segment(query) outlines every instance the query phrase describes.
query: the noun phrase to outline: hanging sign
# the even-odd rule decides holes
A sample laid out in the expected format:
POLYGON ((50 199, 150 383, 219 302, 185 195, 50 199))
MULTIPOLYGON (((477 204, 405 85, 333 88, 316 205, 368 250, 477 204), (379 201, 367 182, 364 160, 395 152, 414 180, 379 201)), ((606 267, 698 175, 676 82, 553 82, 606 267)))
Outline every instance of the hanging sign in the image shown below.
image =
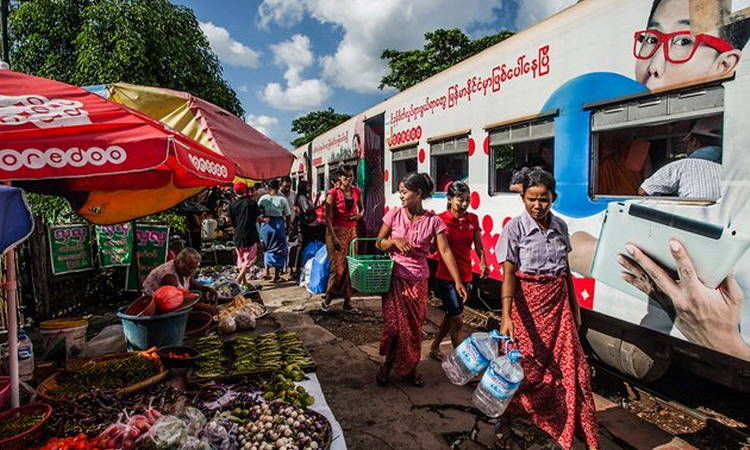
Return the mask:
POLYGON ((132 263, 133 245, 133 227, 131 223, 126 223, 117 225, 101 226, 95 226, 96 236, 100 263, 102 267, 128 266, 132 263))
POLYGON ((91 235, 89 225, 76 224, 74 225, 58 225, 49 227, 49 244, 52 270, 55 275, 89 270, 93 268, 93 261, 91 243, 91 235))
POLYGON ((139 290, 143 282, 151 271, 156 267, 165 262, 168 254, 169 234, 169 226, 164 225, 136 224, 135 229, 135 257, 129 267, 126 278, 126 288, 129 290, 139 290))

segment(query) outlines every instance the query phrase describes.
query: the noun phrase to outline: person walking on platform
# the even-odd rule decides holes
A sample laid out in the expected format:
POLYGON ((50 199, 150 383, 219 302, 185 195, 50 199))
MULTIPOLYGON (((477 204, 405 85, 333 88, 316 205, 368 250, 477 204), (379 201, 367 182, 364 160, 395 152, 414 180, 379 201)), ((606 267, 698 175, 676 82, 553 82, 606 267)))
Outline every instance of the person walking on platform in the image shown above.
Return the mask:
POLYGON ((329 191, 326 198, 326 244, 330 266, 330 273, 325 298, 321 306, 322 311, 326 311, 335 295, 341 295, 344 299, 343 309, 349 311, 356 311, 351 304, 352 289, 348 271, 346 256, 349 250, 350 243, 356 238, 356 229, 357 223, 362 217, 361 190, 357 187, 352 185, 353 175, 352 167, 340 166, 336 171, 335 175, 338 185, 329 191))
POLYGON ((382 300, 384 326, 380 344, 380 354, 386 357, 376 376, 376 382, 382 386, 388 385, 391 369, 398 376, 405 376, 414 386, 424 386, 424 380, 417 370, 421 355, 422 328, 426 313, 426 306, 429 294, 428 285, 429 272, 427 257, 434 242, 437 242, 438 250, 453 280, 457 294, 465 301, 467 294, 445 234, 446 226, 438 216, 424 209, 422 202, 431 195, 434 185, 428 174, 414 173, 406 177, 399 185, 401 205, 388 211, 385 215, 376 245, 380 250, 391 252, 394 263, 391 287, 382 300))
MULTIPOLYGON (((446 226, 446 236, 458 268, 462 282, 466 285, 468 291, 471 291, 470 284, 473 278, 471 255, 472 244, 480 262, 480 277, 487 278, 488 270, 481 237, 481 230, 478 217, 474 214, 467 212, 469 206, 470 188, 462 181, 453 181, 447 188, 448 209, 438 216, 446 226)), ((430 357, 442 362, 442 355, 439 348, 440 344, 444 337, 450 333, 451 341, 454 348, 458 346, 463 340, 462 330, 463 324, 462 317, 464 301, 458 294, 449 271, 443 259, 438 255, 438 266, 435 278, 435 286, 437 295, 441 300, 445 314, 438 332, 435 336, 431 348, 430 357)))
POLYGON ((567 226, 564 221, 551 213, 550 208, 556 197, 556 184, 553 175, 539 168, 524 169, 522 199, 526 212, 510 220, 505 227, 496 253, 503 266, 501 333, 516 341, 523 356, 522 363, 525 378, 507 411, 498 433, 501 448, 509 448, 512 443, 511 417, 515 414, 529 415, 533 423, 554 438, 563 449, 570 449, 576 435, 591 449, 599 448, 598 434, 588 366, 578 335, 581 322, 579 305, 575 296, 567 255, 571 249, 567 226))
POLYGON ((285 269, 288 253, 287 234, 291 227, 290 219, 291 211, 286 197, 279 193, 280 182, 277 178, 268 182, 269 193, 262 196, 259 201, 264 217, 260 232, 264 250, 264 262, 266 266, 267 273, 272 266, 275 270, 273 281, 279 283, 281 272, 285 269))

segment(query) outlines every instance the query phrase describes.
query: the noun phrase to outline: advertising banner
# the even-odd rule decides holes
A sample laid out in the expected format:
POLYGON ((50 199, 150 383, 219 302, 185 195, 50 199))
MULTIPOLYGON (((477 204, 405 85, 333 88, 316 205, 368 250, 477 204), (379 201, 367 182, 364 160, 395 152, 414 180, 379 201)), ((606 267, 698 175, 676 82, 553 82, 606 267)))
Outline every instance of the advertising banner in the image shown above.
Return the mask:
POLYGON ((126 279, 126 289, 131 290, 139 290, 141 285, 152 269, 167 261, 166 260, 168 251, 169 235, 169 226, 164 225, 136 224, 135 229, 135 257, 129 267, 126 279))
POLYGON ((49 240, 52 272, 57 275, 93 269, 93 262, 91 244, 91 234, 88 225, 76 224, 74 225, 59 225, 49 227, 49 240))
POLYGON ((133 246, 133 226, 129 223, 106 226, 96 226, 96 237, 101 267, 129 266, 132 262, 133 246))

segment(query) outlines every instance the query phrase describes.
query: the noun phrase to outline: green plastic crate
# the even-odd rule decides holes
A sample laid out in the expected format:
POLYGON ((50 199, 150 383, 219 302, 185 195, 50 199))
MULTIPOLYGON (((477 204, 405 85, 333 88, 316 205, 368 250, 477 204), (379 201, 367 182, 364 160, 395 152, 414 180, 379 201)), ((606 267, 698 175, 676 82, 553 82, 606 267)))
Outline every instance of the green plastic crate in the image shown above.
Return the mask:
POLYGON ((376 241, 376 238, 356 238, 351 242, 347 261, 352 287, 360 293, 369 294, 376 294, 388 292, 390 290, 393 265, 393 260, 387 255, 356 255, 354 249, 357 241, 376 241))

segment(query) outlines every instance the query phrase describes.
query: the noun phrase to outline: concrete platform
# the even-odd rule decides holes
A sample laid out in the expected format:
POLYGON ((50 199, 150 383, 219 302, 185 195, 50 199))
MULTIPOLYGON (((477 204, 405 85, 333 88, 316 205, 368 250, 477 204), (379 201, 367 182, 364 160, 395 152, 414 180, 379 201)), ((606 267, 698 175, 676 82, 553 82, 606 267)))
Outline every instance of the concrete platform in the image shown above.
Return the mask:
MULTIPOLYGON (((422 388, 413 387, 402 380, 394 379, 391 386, 384 388, 375 385, 374 377, 382 358, 378 353, 379 334, 373 333, 372 341, 358 346, 340 338, 315 323, 308 312, 317 309, 320 303, 320 296, 307 293, 304 289, 291 283, 267 285, 261 293, 264 301, 275 317, 285 328, 298 332, 310 350, 318 365, 318 376, 328 403, 342 426, 348 447, 352 449, 435 449, 450 448, 449 440, 461 449, 493 448, 494 428, 471 405, 472 386, 454 386, 447 381, 438 362, 428 359, 429 341, 423 342, 420 368, 427 385, 422 388)), ((601 449, 635 448, 640 449, 689 449, 694 448, 680 439, 671 436, 603 397, 596 396, 597 416, 600 425, 601 449)), ((517 448, 540 449, 557 449, 556 444, 542 432, 522 423, 518 426, 526 437, 517 448)), ((379 297, 355 298, 353 302, 360 310, 380 311, 379 297)), ((428 320, 439 321, 442 316, 433 307, 428 314, 428 320)), ((449 352, 450 343, 446 341, 440 347, 449 352)), ((338 301, 333 304, 334 309, 339 308, 338 301)))

